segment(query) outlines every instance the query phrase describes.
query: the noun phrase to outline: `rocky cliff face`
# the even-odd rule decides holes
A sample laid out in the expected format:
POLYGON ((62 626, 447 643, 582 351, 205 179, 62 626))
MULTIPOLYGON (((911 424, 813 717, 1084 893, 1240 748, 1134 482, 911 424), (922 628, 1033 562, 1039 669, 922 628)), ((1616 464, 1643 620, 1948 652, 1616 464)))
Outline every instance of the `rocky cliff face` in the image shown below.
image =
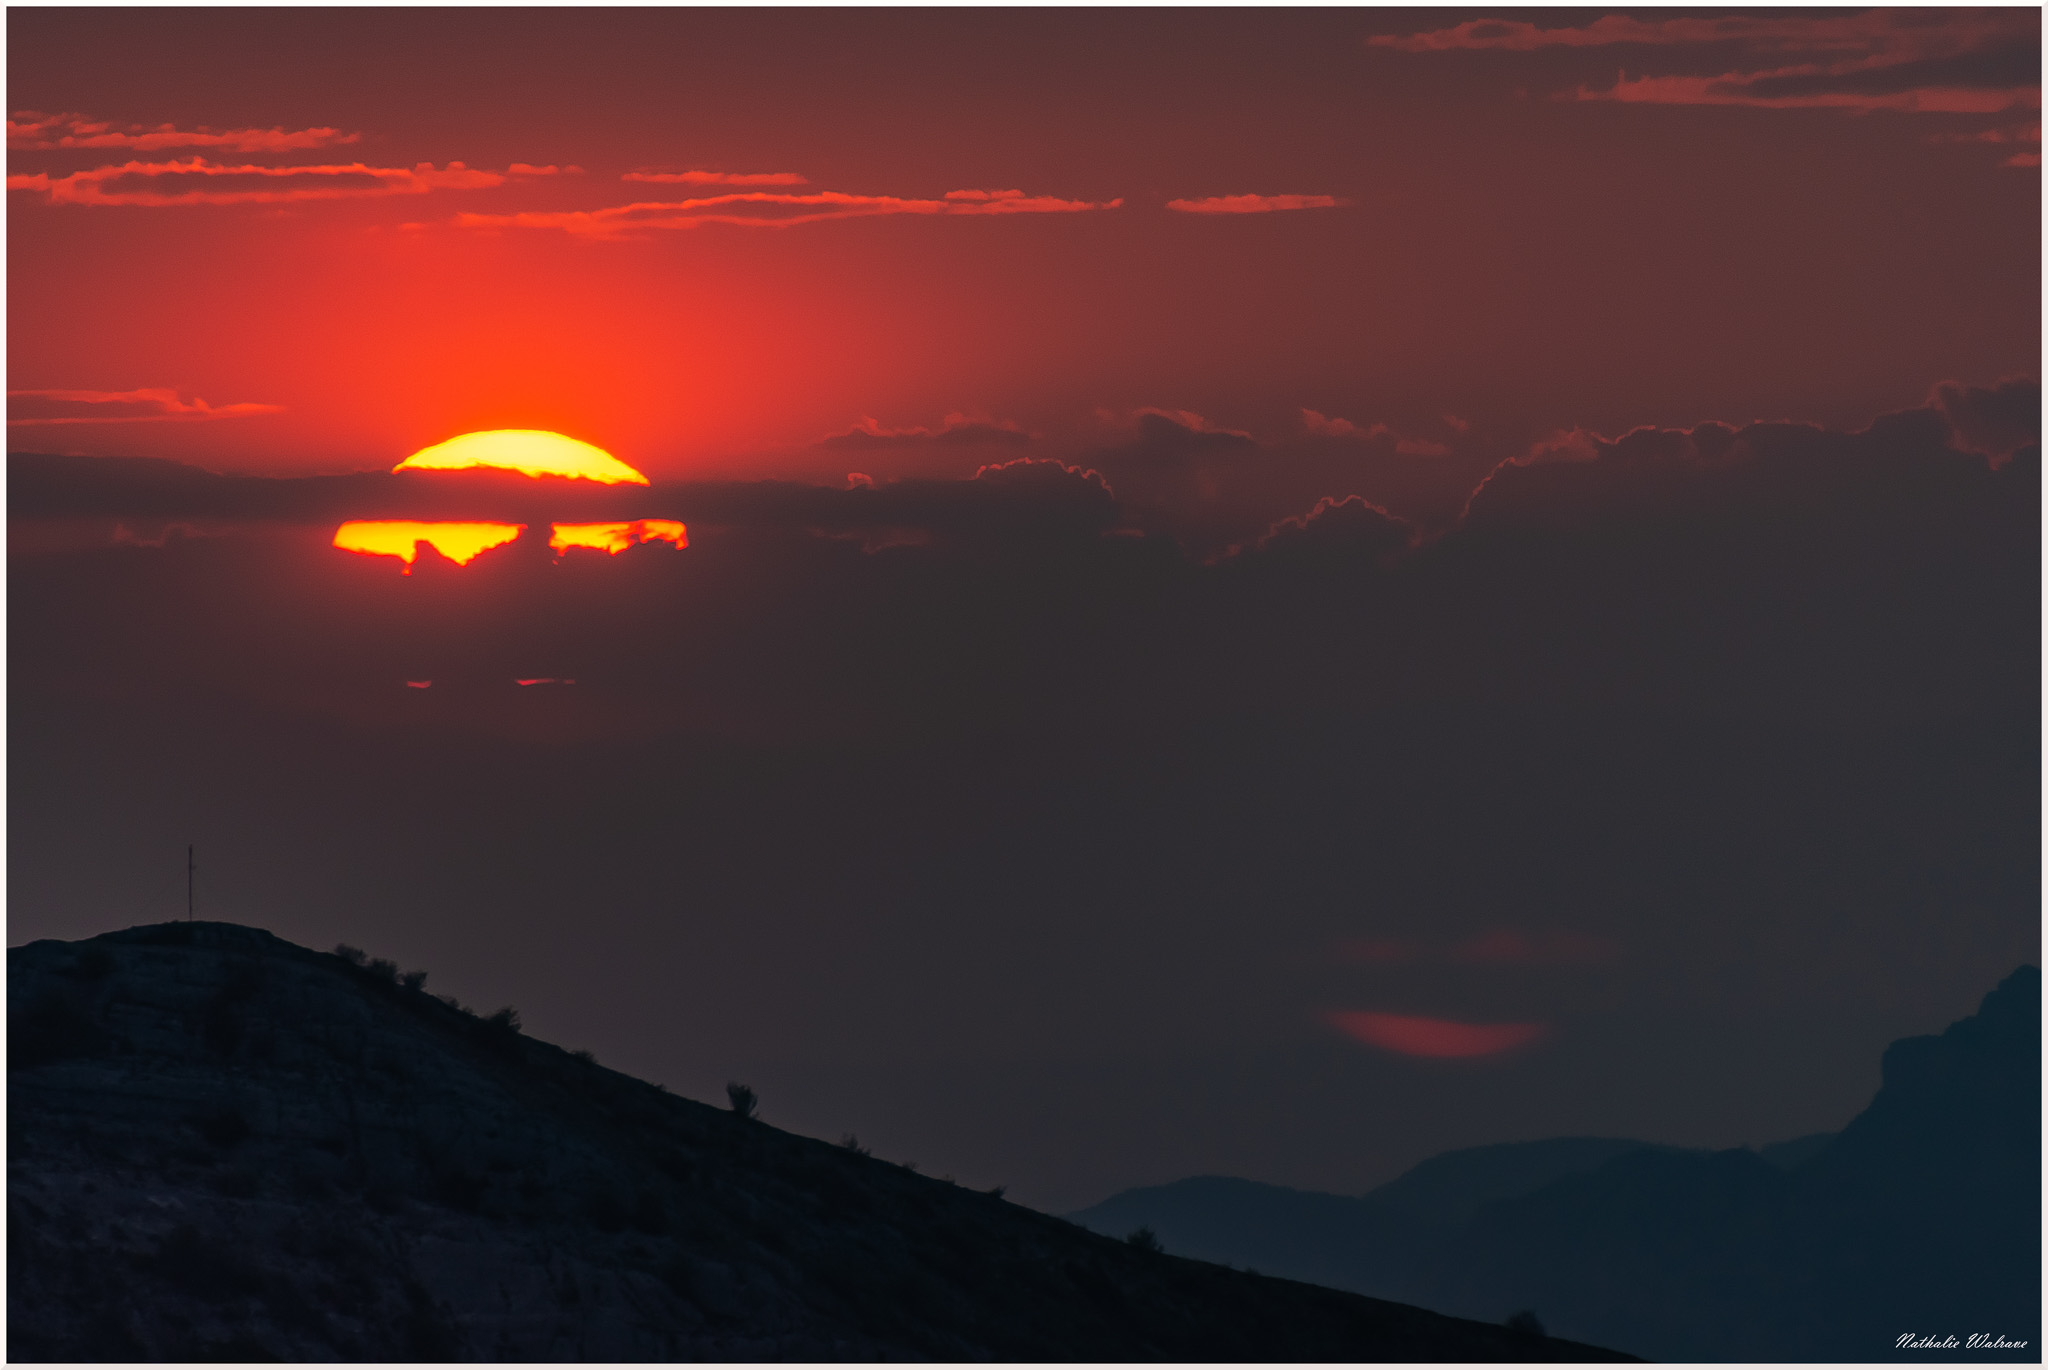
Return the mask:
POLYGON ((483 1019, 403 982, 391 967, 308 951, 251 928, 205 923, 144 927, 76 943, 41 942, 9 951, 9 1338, 16 1359, 519 1359, 1570 1360, 1614 1357, 1589 1347, 1137 1249, 1001 1200, 681 1098, 520 1034, 512 1018, 483 1019))

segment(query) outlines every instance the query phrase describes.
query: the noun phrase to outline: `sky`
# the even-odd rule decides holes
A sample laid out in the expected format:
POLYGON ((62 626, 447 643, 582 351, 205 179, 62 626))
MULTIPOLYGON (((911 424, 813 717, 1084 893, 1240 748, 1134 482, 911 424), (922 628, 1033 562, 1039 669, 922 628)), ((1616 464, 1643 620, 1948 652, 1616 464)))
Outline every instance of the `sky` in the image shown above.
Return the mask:
POLYGON ((701 1099, 745 1078, 775 1121, 1065 1211, 1131 1185, 1209 1172, 1354 1193, 1445 1147, 1578 1133, 1729 1146, 1837 1127, 1869 1097, 1885 1042, 1948 1023, 2039 947, 2039 11, 1311 11, 11 10, 8 15, 9 941, 79 936, 178 913, 185 843, 200 846, 204 912, 429 968, 433 985, 701 1099), (392 466, 465 432, 513 428, 560 431, 645 473, 645 486, 392 466), (499 523, 456 562, 338 550, 337 529, 365 519, 499 523), (569 546, 562 525, 640 521, 613 543, 569 546))

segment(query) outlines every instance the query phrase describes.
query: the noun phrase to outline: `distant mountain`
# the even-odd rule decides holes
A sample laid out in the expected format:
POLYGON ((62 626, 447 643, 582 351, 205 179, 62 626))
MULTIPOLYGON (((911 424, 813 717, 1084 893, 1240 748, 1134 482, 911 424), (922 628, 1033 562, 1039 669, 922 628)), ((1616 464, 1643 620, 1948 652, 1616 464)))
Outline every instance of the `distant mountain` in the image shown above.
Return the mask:
POLYGON ((1143 1226, 1153 1232, 1169 1252, 1388 1298, 1416 1283, 1419 1260, 1436 1252, 1486 1203, 1527 1194, 1565 1176, 1592 1170, 1614 1157, 1651 1144, 1605 1138, 1566 1138, 1456 1150, 1434 1157, 1363 1197, 1331 1195, 1224 1177, 1200 1177, 1125 1191, 1067 1218, 1104 1235, 1123 1236, 1143 1226))
POLYGON ((1072 1218, 1101 1232, 1147 1225, 1168 1249, 1480 1318, 1531 1308, 1551 1330, 1663 1360, 1923 1360, 1930 1353, 1894 1345, 1905 1334, 1957 1337, 1953 1359, 2040 1360, 2041 994, 2038 968, 2021 967, 1944 1035, 1897 1041, 1885 1053, 1883 1085, 1870 1106, 1839 1134, 1817 1134, 1753 1151, 1706 1152, 1581 1137, 1446 1153, 1359 1199, 1209 1178, 1123 1193, 1072 1218), (1971 1333, 2017 1345, 1971 1348, 1971 1333))
POLYGON ((9 1351, 16 1360, 644 1360, 651 1359, 1228 1360, 1617 1360, 1612 1352, 1147 1250, 862 1154, 684 1099, 523 1035, 510 1011, 484 1018, 434 996, 388 963, 310 952, 251 928, 203 922, 138 928, 77 943, 40 942, 9 951, 9 1351))

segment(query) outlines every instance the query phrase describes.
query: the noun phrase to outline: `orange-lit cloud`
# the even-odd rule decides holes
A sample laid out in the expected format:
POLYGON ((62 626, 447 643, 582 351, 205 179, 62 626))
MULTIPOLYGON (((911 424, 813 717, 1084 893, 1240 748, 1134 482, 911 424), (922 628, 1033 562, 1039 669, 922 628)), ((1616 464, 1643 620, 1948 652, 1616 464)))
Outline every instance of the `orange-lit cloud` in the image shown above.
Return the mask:
POLYGON ((433 680, 422 680, 418 681, 410 680, 404 681, 406 688, 417 689, 425 689, 430 688, 433 684, 433 680))
POLYGON ((538 677, 536 678, 516 678, 515 683, 522 687, 527 687, 539 685, 573 685, 578 682, 573 678, 538 677))
POLYGON ((41 192, 50 204, 146 206, 250 204, 420 194, 439 189, 480 189, 506 184, 503 174, 469 168, 459 161, 442 168, 423 162, 412 168, 374 167, 362 164, 271 167, 218 164, 196 157, 184 161, 123 163, 56 177, 43 173, 7 176, 7 188, 41 192))
POLYGON ((1532 1022, 1480 1024, 1433 1018, 1362 1011, 1336 1011, 1325 1015, 1330 1024, 1359 1042, 1402 1055, 1436 1059, 1476 1058, 1501 1054, 1536 1042, 1549 1034, 1547 1024, 1532 1022))
POLYGON ((616 556, 634 546, 651 541, 665 541, 678 548, 688 547, 686 526, 677 520, 645 519, 632 521, 553 525, 549 545, 558 556, 573 548, 600 550, 616 556))
POLYGON ((543 177, 561 175, 584 175, 584 168, 574 164, 560 166, 552 164, 538 166, 522 162, 514 162, 507 167, 506 175, 517 177, 543 177))
POLYGON ((1071 213, 1117 208, 1123 201, 1092 202, 1004 193, 994 198, 952 199, 916 199, 825 191, 801 194, 759 191, 742 192, 668 202, 642 202, 587 211, 499 214, 459 213, 453 221, 457 227, 553 229, 589 238, 619 238, 656 230, 684 230, 715 224, 760 228, 782 228, 841 219, 895 215, 952 216, 1071 213))
POLYGON ((211 147, 244 152, 277 152, 355 143, 362 135, 325 127, 289 131, 281 127, 220 130, 205 129, 181 130, 170 124, 151 126, 96 121, 80 113, 47 114, 35 111, 18 111, 6 120, 7 144, 11 150, 45 150, 91 148, 125 148, 144 152, 177 147, 211 147))
POLYGON ((687 170, 676 172, 643 170, 625 172, 620 179, 629 182, 753 186, 787 186, 808 184, 807 177, 791 172, 759 173, 733 173, 702 170, 687 170))
POLYGON ((525 530, 525 525, 482 522, 439 522, 358 520, 344 523, 335 532, 332 546, 357 554, 398 557, 405 565, 404 574, 409 575, 421 542, 457 565, 466 565, 483 552, 515 541, 525 530))
POLYGON ((184 401, 173 388, 148 388, 121 392, 65 389, 29 389, 8 391, 8 426, 116 423, 226 419, 284 412, 283 406, 244 402, 215 407, 198 397, 184 401))
POLYGON ((592 444, 545 430, 486 430, 462 435, 417 451, 394 467, 394 471, 492 469, 515 471, 534 477, 549 476, 589 480, 602 484, 649 484, 646 475, 592 444))
MULTIPOLYGON (((1356 440, 1363 442, 1386 438, 1393 438, 1395 451, 1404 455, 1425 456, 1444 456, 1451 450, 1447 445, 1430 440, 1402 436, 1386 424, 1377 422, 1363 428, 1346 419, 1329 417, 1305 407, 1301 412, 1306 429, 1313 436, 1356 440)), ((1456 427, 1454 431, 1462 432, 1464 427, 1456 427)))
POLYGON ((1238 194, 1195 199, 1177 199, 1169 201, 1166 206, 1169 210, 1197 214, 1257 214, 1318 208, 1341 207, 1349 202, 1330 195, 1281 194, 1277 195, 1238 194))

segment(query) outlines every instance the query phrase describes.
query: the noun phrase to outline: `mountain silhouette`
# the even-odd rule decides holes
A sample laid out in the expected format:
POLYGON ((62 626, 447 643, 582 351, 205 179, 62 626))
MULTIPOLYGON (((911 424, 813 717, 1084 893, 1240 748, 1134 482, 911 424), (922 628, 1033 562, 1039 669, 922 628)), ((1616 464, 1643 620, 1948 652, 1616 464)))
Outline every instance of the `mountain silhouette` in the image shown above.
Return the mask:
POLYGON ((1924 1360, 1929 1350, 1897 1346, 1900 1337, 1956 1337, 1955 1355, 1970 1359, 2038 1361, 2040 1340, 2040 973, 2031 966, 2019 968, 1985 998, 1979 1012, 1938 1035, 1900 1040, 1884 1053, 1882 1086, 1870 1105, 1838 1134, 1816 1134, 1756 1150, 1701 1151, 1608 1139, 1570 1138, 1445 1153, 1359 1199, 1209 1177, 1124 1193, 1072 1217, 1101 1232, 1144 1224, 1168 1249, 1480 1318, 1533 1308, 1549 1329, 1659 1360, 1924 1360), (2012 1344, 1970 1347, 1971 1333, 2012 1344))
POLYGON ((73 943, 42 941, 9 951, 9 1350, 20 1360, 456 1359, 1540 1360, 1625 1359, 1518 1325, 1472 1321, 1160 1253, 838 1146, 776 1130, 739 1108, 695 1103, 524 1035, 511 1009, 481 1017, 362 953, 317 954, 250 927, 192 922, 141 927, 73 943))

